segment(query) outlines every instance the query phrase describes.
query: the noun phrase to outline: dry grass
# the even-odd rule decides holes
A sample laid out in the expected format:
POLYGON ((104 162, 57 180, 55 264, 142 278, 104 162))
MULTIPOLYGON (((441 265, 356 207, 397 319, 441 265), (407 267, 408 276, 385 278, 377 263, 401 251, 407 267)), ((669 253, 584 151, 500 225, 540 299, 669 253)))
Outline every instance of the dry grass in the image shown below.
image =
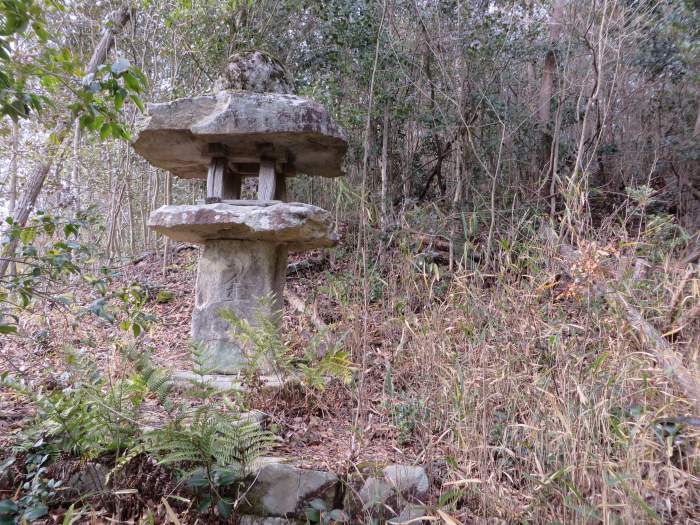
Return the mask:
MULTIPOLYGON (((513 523, 700 523, 700 454, 696 448, 700 431, 692 405, 629 325, 622 312, 610 307, 595 284, 603 280, 633 303, 660 332, 674 332, 668 338, 689 369, 696 363, 700 330, 698 320, 689 316, 700 300, 698 273, 671 263, 676 259, 657 245, 633 252, 625 235, 609 235, 604 243, 582 243, 582 259, 574 265, 558 256, 554 246, 538 237, 535 230, 506 233, 493 262, 471 262, 450 272, 446 265, 424 264, 422 237, 407 229, 388 235, 370 233, 366 273, 354 251, 352 231, 325 270, 293 276, 288 283, 343 340, 359 370, 358 381, 349 387, 334 386, 325 393, 314 393, 301 400, 261 400, 284 440, 279 451, 301 458, 306 466, 351 472, 372 461, 428 464, 435 488, 430 509, 442 509, 466 524, 491 518, 513 523), (647 272, 635 273, 633 253, 647 260, 647 272)), ((180 367, 188 329, 194 259, 188 254, 163 278, 158 263, 123 272, 124 282, 144 279, 177 292, 175 302, 165 305, 150 304, 149 311, 158 317, 147 334, 160 363, 180 367)), ((90 337, 96 344, 89 350, 109 361, 115 328, 88 321, 69 338, 54 318, 50 349, 29 354, 33 372, 46 371, 42 358, 57 363, 59 347, 90 337)), ((286 312, 285 326, 290 344, 302 353, 314 323, 297 313, 286 312)), ((16 407, 16 399, 5 399, 9 408, 16 407)))
MULTIPOLYGON (((370 316, 382 335, 382 347, 367 349, 374 357, 365 359, 367 373, 376 374, 379 367, 393 382, 392 398, 373 406, 396 425, 406 424, 386 407, 411 404, 422 407, 414 416, 410 438, 418 450, 416 461, 433 465, 441 485, 438 502, 468 523, 475 519, 498 518, 511 523, 700 523, 700 454, 695 446, 700 432, 692 405, 656 361, 621 313, 611 308, 596 290, 595 282, 601 279, 626 295, 662 333, 680 280, 686 272, 669 264, 670 257, 651 264, 644 278, 635 277, 625 250, 602 250, 590 242, 583 254, 592 256, 574 267, 558 257, 553 247, 533 235, 520 240, 515 247, 502 248, 494 271, 488 274, 477 266, 441 276, 429 267, 422 272, 415 269, 415 256, 396 250, 383 268, 383 318, 378 322, 377 306, 370 303, 370 316), (621 278, 604 273, 598 257, 617 269, 621 278)), ((673 344, 692 369, 697 352, 690 351, 699 334, 697 325, 687 325, 673 344)), ((684 308, 689 309, 698 301, 697 278, 685 280, 684 308)), ((609 246, 624 246, 620 237, 609 246)))

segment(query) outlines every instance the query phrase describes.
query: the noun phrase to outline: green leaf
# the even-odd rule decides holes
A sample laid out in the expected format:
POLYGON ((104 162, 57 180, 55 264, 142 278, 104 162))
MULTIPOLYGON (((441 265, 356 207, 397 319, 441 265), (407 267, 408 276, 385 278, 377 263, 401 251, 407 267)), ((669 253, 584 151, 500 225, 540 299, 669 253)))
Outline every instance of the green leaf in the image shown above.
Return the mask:
POLYGON ((32 27, 33 27, 34 31, 41 41, 44 42, 48 40, 50 35, 48 33, 43 25, 37 22, 35 22, 32 27))
POLYGON ((23 244, 29 244, 35 239, 36 235, 36 230, 33 228, 25 228, 20 232, 19 237, 23 244))
POLYGON ((239 472, 233 469, 222 469, 216 472, 217 476, 216 481, 219 486, 227 486, 231 485, 241 478, 241 476, 239 472))
POLYGON ((218 512, 221 517, 226 518, 230 517, 232 513, 232 504, 222 498, 217 504, 217 508, 218 512))
POLYGON ((203 487, 207 486, 209 482, 205 475, 203 470, 197 470, 187 479, 186 484, 191 487, 203 487))
POLYGON ((111 133, 114 138, 128 140, 132 139, 130 133, 126 131, 122 125, 117 123, 113 123, 112 126, 112 133, 111 133))
POLYGON ((73 223, 69 223, 64 226, 64 234, 66 238, 70 237, 70 235, 73 235, 77 237, 79 230, 79 226, 73 223))
POLYGON ((122 109, 125 98, 126 100, 127 92, 122 87, 114 94, 114 103, 115 111, 119 112, 122 109))
POLYGON ((0 500, 0 514, 13 514, 18 511, 18 507, 16 503, 12 500, 8 499, 3 499, 5 500, 0 500))
POLYGON ((120 58, 112 64, 111 68, 112 74, 119 75, 129 70, 131 66, 129 61, 125 58, 120 58))
POLYGON ((123 77, 124 83, 127 88, 137 93, 141 92, 142 87, 140 81, 130 72, 126 72, 123 77))
POLYGON ((315 509, 310 508, 306 508, 308 509, 305 509, 305 515, 307 519, 310 523, 320 523, 321 519, 321 515, 320 511, 315 509))
POLYGON ((204 498, 198 505, 196 510, 200 513, 206 512, 210 507, 212 503, 212 501, 210 497, 206 498, 204 498))
POLYGON ((2 324, 0 324, 0 334, 13 334, 17 333, 17 327, 12 325, 2 324))
POLYGON ((101 141, 102 140, 104 140, 108 137, 113 133, 112 125, 109 123, 104 123, 101 127, 99 132, 101 141))
POLYGON ((48 508, 44 503, 40 503, 26 510, 23 514, 23 518, 27 520, 28 522, 32 522, 48 514, 48 508))
POLYGON ((133 94, 128 97, 133 101, 136 106, 137 106, 141 113, 145 113, 145 107, 143 103, 139 97, 133 94))

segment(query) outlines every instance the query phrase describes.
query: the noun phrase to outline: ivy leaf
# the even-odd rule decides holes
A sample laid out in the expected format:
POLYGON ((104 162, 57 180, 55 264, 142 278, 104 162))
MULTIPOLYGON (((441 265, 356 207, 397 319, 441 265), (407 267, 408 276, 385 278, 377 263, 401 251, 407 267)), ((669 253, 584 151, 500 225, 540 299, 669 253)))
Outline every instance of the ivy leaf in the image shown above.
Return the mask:
POLYGON ((197 510, 200 514, 206 511, 211 507, 212 501, 210 497, 206 497, 208 498, 204 498, 197 506, 197 510))
POLYGON ((220 499, 217 504, 217 508, 218 512, 221 517, 226 518, 230 517, 232 513, 232 504, 227 501, 223 499, 220 499))
POLYGON ((41 503, 29 509, 23 514, 23 518, 27 520, 28 522, 32 522, 48 514, 48 508, 45 504, 41 503))

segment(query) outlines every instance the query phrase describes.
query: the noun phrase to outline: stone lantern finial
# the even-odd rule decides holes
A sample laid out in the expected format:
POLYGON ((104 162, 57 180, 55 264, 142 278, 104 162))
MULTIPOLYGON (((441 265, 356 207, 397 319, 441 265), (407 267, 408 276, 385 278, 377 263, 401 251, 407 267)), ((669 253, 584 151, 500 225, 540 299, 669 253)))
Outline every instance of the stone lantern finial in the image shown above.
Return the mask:
POLYGON ((215 85, 215 91, 238 90, 261 93, 293 94, 294 90, 292 81, 282 63, 270 55, 259 51, 234 53, 229 59, 222 74, 218 79, 215 85))

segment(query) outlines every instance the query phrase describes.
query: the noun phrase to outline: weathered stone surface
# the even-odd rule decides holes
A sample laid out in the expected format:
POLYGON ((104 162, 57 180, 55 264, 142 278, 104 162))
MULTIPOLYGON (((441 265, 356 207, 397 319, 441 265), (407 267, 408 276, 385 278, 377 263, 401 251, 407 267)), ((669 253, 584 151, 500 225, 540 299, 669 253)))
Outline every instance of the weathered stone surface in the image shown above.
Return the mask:
MULTIPOLYGON (((193 372, 183 370, 173 373, 173 386, 180 390, 185 390, 192 387, 192 381, 201 381, 213 388, 220 390, 246 390, 246 386, 241 381, 240 377, 236 375, 224 374, 207 374, 201 377, 193 372)), ((285 381, 276 374, 260 376, 260 386, 256 387, 263 391, 267 390, 272 391, 277 391, 281 389, 286 385, 294 381, 285 381)))
POLYGON ((359 496, 364 508, 370 507, 383 502, 393 495, 399 495, 403 496, 414 495, 421 496, 427 493, 429 486, 429 481, 424 468, 419 466, 400 465, 394 464, 383 468, 382 477, 368 477, 359 492, 359 496))
POLYGON ((298 251, 333 246, 337 241, 330 213, 318 207, 309 204, 253 201, 226 201, 221 203, 197 205, 174 205, 164 206, 151 213, 148 225, 160 233, 178 241, 202 244, 211 240, 229 239, 255 241, 265 241, 282 244, 290 251, 298 251))
POLYGON ((357 483, 354 484, 355 488, 347 491, 344 504, 346 509, 354 515, 366 515, 376 519, 385 520, 393 515, 390 509, 394 510, 393 516, 412 502, 419 501, 426 495, 429 488, 429 480, 423 467, 404 465, 389 465, 383 469, 380 476, 368 476, 357 490, 357 483))
POLYGON ((260 51, 236 53, 230 56, 221 76, 217 81, 215 88, 216 91, 231 89, 263 93, 281 93, 286 94, 293 93, 293 84, 283 65, 273 57, 260 51))
POLYGON ((427 493, 429 486, 429 481, 424 468, 420 466, 414 466, 394 464, 388 466, 383 469, 384 478, 389 485, 396 491, 402 493, 410 492, 421 495, 427 493))
POLYGON ((260 516, 287 517, 296 517, 303 518, 304 509, 312 499, 321 499, 327 503, 328 508, 332 508, 333 501, 338 487, 338 477, 328 472, 303 469, 284 464, 267 464, 259 470, 242 506, 243 512, 260 516))
POLYGON ((416 525, 419 523, 425 523, 421 518, 427 516, 426 510, 423 505, 407 505, 400 513, 397 517, 390 519, 387 523, 390 525, 399 525, 409 523, 416 525))
POLYGON ((133 144, 134 149, 153 165, 171 171, 174 175, 185 178, 206 178, 210 160, 209 144, 222 144, 227 146, 232 167, 236 169, 235 163, 257 163, 260 157, 261 148, 265 148, 265 155, 282 163, 293 163, 296 171, 310 175, 333 177, 342 175, 341 161, 347 149, 346 135, 320 104, 295 95, 238 91, 222 91, 215 95, 186 98, 167 103, 148 104, 148 115, 141 124, 139 133, 133 144))
POLYGON ((92 462, 88 462, 81 468, 73 473, 64 484, 63 489, 71 494, 85 495, 99 492, 104 490, 107 484, 107 479, 110 469, 106 466, 100 463, 92 462))
POLYGON ((278 518, 262 517, 247 515, 245 515, 240 517, 239 525, 293 525, 301 523, 295 520, 291 520, 284 518, 278 518))
POLYGON ((236 373, 246 364, 244 344, 241 340, 231 337, 229 323, 221 318, 221 310, 228 309, 239 318, 247 321, 255 327, 259 318, 263 316, 277 323, 283 306, 283 289, 286 277, 287 251, 284 246, 268 242, 223 240, 207 242, 200 256, 192 321, 192 338, 204 344, 205 365, 208 371, 216 373, 236 373))
POLYGON ((371 477, 366 480, 359 493, 359 497, 362 504, 363 509, 367 509, 381 504, 391 496, 394 492, 392 489, 391 485, 382 479, 371 477))

